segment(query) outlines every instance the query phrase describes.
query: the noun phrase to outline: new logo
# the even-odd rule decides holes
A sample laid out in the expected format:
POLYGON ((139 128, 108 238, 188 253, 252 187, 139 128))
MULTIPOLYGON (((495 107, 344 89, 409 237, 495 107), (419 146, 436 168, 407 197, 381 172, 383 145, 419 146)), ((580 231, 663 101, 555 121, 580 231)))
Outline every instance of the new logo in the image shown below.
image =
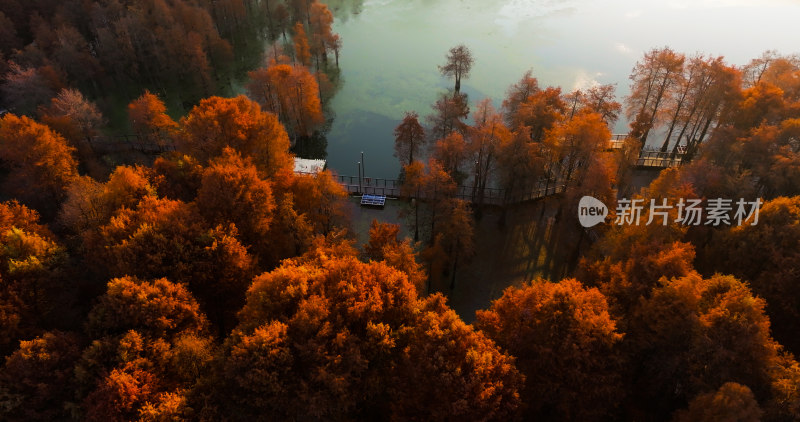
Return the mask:
POLYGON ((578 211, 578 218, 581 225, 586 228, 592 227, 600 223, 605 221, 605 219, 608 215, 608 208, 602 201, 590 196, 584 196, 579 200, 578 211))

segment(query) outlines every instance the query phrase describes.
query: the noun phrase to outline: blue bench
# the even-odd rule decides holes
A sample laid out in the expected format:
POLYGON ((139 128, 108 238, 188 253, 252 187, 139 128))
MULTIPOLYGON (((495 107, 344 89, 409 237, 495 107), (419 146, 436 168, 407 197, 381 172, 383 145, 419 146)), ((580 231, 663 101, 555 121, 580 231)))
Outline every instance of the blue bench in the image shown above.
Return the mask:
POLYGON ((386 195, 378 195, 364 194, 361 198, 360 206, 366 206, 383 208, 385 205, 386 195))

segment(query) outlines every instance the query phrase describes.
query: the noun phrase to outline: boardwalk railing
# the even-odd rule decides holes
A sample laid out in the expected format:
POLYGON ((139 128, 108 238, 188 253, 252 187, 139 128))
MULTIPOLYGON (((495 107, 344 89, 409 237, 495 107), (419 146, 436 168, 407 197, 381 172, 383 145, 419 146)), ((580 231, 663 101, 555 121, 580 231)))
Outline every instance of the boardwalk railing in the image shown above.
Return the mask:
MULTIPOLYGON (((565 186, 551 181, 542 180, 536 188, 522 193, 514 193, 507 196, 505 190, 500 188, 486 187, 481 195, 480 190, 471 185, 459 185, 454 197, 475 203, 497 205, 507 205, 539 199, 554 194, 563 192, 565 186)), ((384 195, 390 197, 404 197, 401 187, 401 183, 395 179, 372 178, 364 177, 359 185, 358 176, 337 175, 336 179, 346 190, 350 194, 384 195)), ((419 199, 427 199, 422 191, 419 199)))
POLYGON ((639 167, 662 168, 676 167, 681 165, 683 157, 683 154, 674 154, 671 152, 665 152, 649 150, 642 150, 637 158, 636 165, 639 167))
POLYGON ((137 151, 142 153, 155 155, 170 151, 175 151, 175 146, 171 141, 165 137, 151 137, 132 134, 126 135, 102 136, 95 136, 87 138, 87 142, 94 152, 104 154, 133 151, 137 151))

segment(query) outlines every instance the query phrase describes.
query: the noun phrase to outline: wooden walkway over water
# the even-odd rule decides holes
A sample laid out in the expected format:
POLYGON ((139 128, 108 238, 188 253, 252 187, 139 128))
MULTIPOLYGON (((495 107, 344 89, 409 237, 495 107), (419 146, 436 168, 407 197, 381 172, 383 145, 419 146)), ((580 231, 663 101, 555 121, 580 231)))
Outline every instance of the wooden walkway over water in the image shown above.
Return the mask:
MULTIPOLYGON (((636 168, 654 168, 652 169, 677 167, 681 165, 685 154, 685 147, 679 146, 676 152, 663 152, 658 149, 642 148, 635 162, 636 168)), ((608 151, 618 150, 623 148, 628 138, 628 134, 614 134, 610 140, 606 149, 608 151)))
MULTIPOLYGON (((469 202, 493 205, 507 205, 539 199, 548 196, 563 192, 564 184, 558 184, 552 181, 541 180, 537 187, 526 192, 506 195, 505 189, 489 187, 485 188, 481 198, 480 192, 471 185, 461 185, 457 187, 455 197, 469 202)), ((360 184, 358 176, 336 175, 335 179, 350 195, 379 195, 397 198, 405 198, 400 181, 396 179, 390 179, 363 177, 360 184)), ((426 199, 423 194, 420 199, 426 199)))
MULTIPOLYGON (((541 180, 537 186, 524 193, 515 193, 507 195, 503 188, 485 187, 482 195, 471 185, 458 186, 455 197, 474 203, 497 205, 507 205, 540 199, 552 195, 563 192, 564 184, 551 180, 541 180)), ((97 136, 85 139, 95 153, 104 154, 136 151, 148 155, 159 155, 176 149, 174 143, 166 137, 151 137, 134 134, 127 135, 97 136)), ((398 198, 403 197, 401 183, 395 179, 361 177, 361 182, 357 176, 335 175, 336 180, 350 195, 379 195, 398 198)), ((636 167, 642 169, 659 169, 676 167, 682 165, 684 150, 676 153, 647 149, 641 149, 635 163, 636 167)), ((628 135, 616 134, 609 142, 607 150, 622 149, 628 135)))
POLYGON ((135 151, 148 155, 157 155, 171 151, 175 151, 175 146, 173 142, 165 137, 153 138, 136 134, 106 136, 102 135, 85 138, 92 151, 98 154, 108 154, 135 151))

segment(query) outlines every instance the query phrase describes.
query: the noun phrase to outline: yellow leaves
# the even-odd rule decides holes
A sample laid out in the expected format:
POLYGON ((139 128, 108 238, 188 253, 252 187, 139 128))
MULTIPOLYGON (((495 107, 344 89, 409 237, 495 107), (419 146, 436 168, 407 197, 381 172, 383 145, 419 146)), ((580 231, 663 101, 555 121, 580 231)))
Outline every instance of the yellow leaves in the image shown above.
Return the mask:
POLYGON ((1 234, 0 238, 0 257, 7 260, 8 266, 5 270, 9 276, 22 276, 48 270, 63 253, 63 249, 52 241, 34 233, 27 233, 14 227, 1 234))

